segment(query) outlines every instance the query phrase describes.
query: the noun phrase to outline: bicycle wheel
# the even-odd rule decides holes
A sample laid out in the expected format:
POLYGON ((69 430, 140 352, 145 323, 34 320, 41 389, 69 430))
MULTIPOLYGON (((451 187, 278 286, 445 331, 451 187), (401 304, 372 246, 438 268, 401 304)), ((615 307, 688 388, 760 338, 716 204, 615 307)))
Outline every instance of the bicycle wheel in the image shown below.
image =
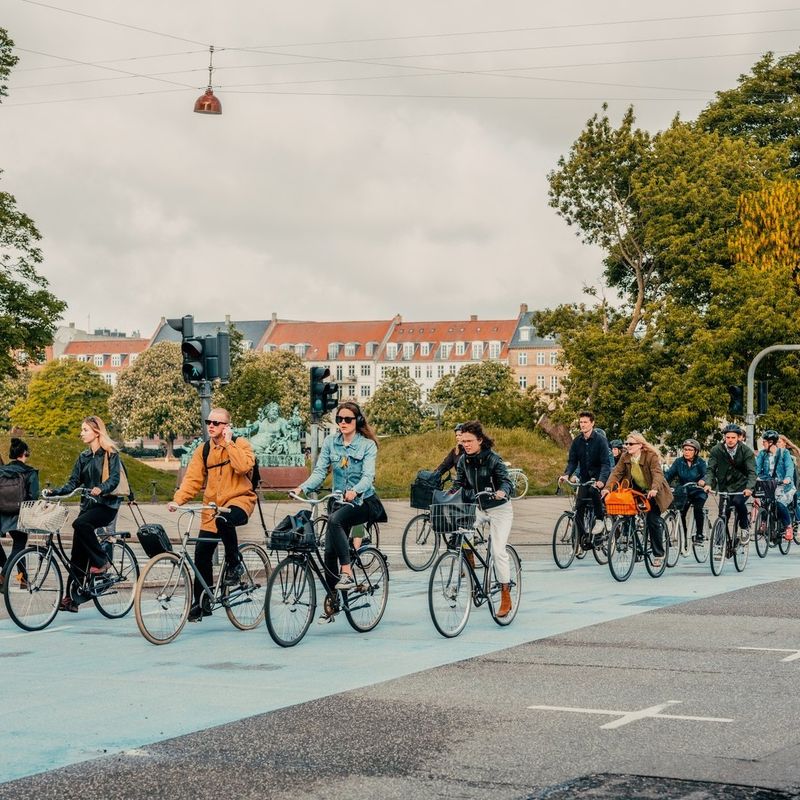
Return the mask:
POLYGON ((469 617, 473 590, 472 576, 461 553, 461 547, 456 551, 445 551, 434 564, 429 580, 428 595, 429 610, 434 626, 441 635, 451 638, 460 634, 466 625, 469 617))
POLYGON ((696 530, 694 517, 687 517, 687 535, 691 537, 693 555, 697 563, 703 563, 707 560, 709 552, 708 539, 710 532, 705 530, 705 522, 708 517, 704 516, 704 531, 701 538, 697 538, 702 534, 698 534, 696 530))
POLYGON ((768 513, 766 509, 762 507, 757 512, 753 525, 753 532, 755 548, 757 555, 762 559, 766 557, 769 546, 769 528, 768 513))
POLYGON ((733 550, 733 557, 734 565, 737 571, 741 572, 744 570, 747 563, 749 552, 749 539, 746 543, 742 543, 741 538, 738 534, 738 528, 736 543, 733 550))
POLYGON ((714 523, 711 530, 710 539, 710 563, 712 574, 718 577, 722 572, 726 556, 727 542, 727 534, 725 522, 722 518, 718 518, 714 523))
POLYGON ((778 527, 779 531, 778 536, 778 546, 779 550, 783 555, 787 555, 792 543, 792 539, 787 540, 784 536, 785 528, 779 525, 778 527))
POLYGON ((800 546, 800 521, 795 519, 792 524, 793 530, 793 540, 796 545, 800 546))
POLYGON ((651 577, 656 578, 660 577, 664 572, 666 568, 669 555, 669 539, 662 520, 659 518, 657 522, 660 528, 660 534, 662 543, 663 555, 656 557, 653 551, 653 545, 649 526, 645 525, 644 538, 644 559, 646 568, 651 577))
POLYGON ((637 546, 635 526, 635 517, 618 517, 613 526, 609 539, 609 558, 608 563, 611 574, 617 581, 622 582, 626 581, 632 573, 636 560, 637 546))
POLYGON ((348 622, 356 631, 365 632, 372 630, 380 621, 385 610, 388 597, 388 569, 383 554, 375 546, 365 546, 358 551, 352 567, 356 588, 348 591, 346 601, 342 605, 348 622))
POLYGON ((268 579, 265 602, 265 615, 267 628, 271 637, 275 643, 283 647, 295 646, 304 636, 308 630, 316 610, 316 587, 312 570, 304 558, 290 555, 278 564, 268 579))
POLYGON ((103 575, 95 578, 94 583, 96 594, 93 598, 93 602, 100 613, 109 618, 121 618, 128 614, 133 605, 136 585, 140 572, 137 560, 131 548, 124 541, 117 540, 112 543, 111 563, 113 567, 103 575))
POLYGON ((192 582, 188 568, 179 555, 173 552, 166 552, 157 555, 148 561, 141 573, 137 582, 134 600, 134 609, 137 626, 144 637, 154 645, 166 644, 174 640, 183 628, 187 620, 192 600, 192 582))
POLYGON ((317 541, 317 546, 322 550, 324 550, 326 534, 328 522, 328 517, 325 515, 320 515, 313 523, 315 533, 317 541))
POLYGON ((512 490, 511 499, 516 500, 526 496, 528 491, 529 485, 528 479, 524 472, 521 470, 512 470, 511 481, 512 479, 512 490))
POLYGON ((366 544, 370 544, 376 548, 379 548, 380 542, 380 528, 378 523, 373 521, 365 523, 365 535, 362 542, 362 546, 366 544))
POLYGON ((401 544, 402 557, 407 567, 413 571, 422 571, 428 568, 436 557, 440 544, 440 537, 432 528, 429 512, 425 512, 412 517, 406 525, 402 535, 401 544))
POLYGON ((28 631, 35 631, 44 629, 52 622, 58 611, 58 607, 63 594, 63 582, 60 569, 55 558, 46 548, 28 547, 21 551, 7 564, 6 579, 3 588, 6 608, 11 619, 21 628, 28 631))
POLYGON ((664 522, 665 532, 665 540, 668 544, 665 554, 666 566, 670 568, 675 567, 681 555, 682 547, 682 539, 683 533, 680 515, 676 510, 668 514, 664 522))
POLYGON ((592 550, 595 559, 598 564, 603 565, 607 564, 608 560, 609 533, 607 519, 605 516, 601 522, 602 526, 602 530, 599 534, 595 534, 594 543, 592 550))
POLYGON ((572 512, 564 512, 559 518, 554 529, 552 543, 552 550, 555 563, 561 569, 567 569, 574 560, 577 549, 577 529, 572 512))
POLYGON ((507 626, 512 622, 518 612, 521 595, 522 584, 521 571, 521 564, 518 554, 512 546, 506 545, 506 553, 509 559, 509 570, 510 574, 509 587, 512 604, 511 609, 507 615, 503 617, 497 616, 501 601, 501 585, 497 576, 494 557, 490 555, 488 567, 488 579, 485 584, 489 601, 489 609, 493 619, 499 626, 507 626))
POLYGON ((253 543, 244 543, 238 547, 245 571, 238 586, 230 587, 226 586, 224 590, 223 601, 228 618, 234 626, 241 630, 252 630, 262 622, 264 613, 267 583, 271 570, 271 565, 267 553, 259 546, 253 543))

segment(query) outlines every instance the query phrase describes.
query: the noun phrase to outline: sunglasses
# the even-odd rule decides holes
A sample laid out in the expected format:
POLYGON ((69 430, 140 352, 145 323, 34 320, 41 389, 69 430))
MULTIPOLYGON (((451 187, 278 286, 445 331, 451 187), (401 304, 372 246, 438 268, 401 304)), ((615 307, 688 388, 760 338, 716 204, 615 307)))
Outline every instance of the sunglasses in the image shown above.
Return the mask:
POLYGON ((630 447, 628 446, 633 446, 640 445, 641 443, 633 441, 631 442, 626 442, 625 441, 624 446, 630 447))
POLYGON ((210 419, 206 419, 204 423, 208 426, 223 426, 229 424, 228 422, 210 419))
POLYGON ((350 423, 356 420, 355 416, 336 416, 334 421, 338 424, 345 423, 350 423))

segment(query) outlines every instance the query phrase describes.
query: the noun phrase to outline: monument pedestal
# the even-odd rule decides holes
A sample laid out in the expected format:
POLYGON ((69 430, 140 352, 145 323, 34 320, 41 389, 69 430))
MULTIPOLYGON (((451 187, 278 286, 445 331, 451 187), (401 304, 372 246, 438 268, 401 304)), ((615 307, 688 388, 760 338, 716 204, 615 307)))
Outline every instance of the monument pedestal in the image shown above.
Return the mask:
POLYGON ((294 489, 307 478, 310 473, 306 467, 299 467, 286 466, 282 467, 260 467, 261 488, 265 490, 271 490, 294 489))

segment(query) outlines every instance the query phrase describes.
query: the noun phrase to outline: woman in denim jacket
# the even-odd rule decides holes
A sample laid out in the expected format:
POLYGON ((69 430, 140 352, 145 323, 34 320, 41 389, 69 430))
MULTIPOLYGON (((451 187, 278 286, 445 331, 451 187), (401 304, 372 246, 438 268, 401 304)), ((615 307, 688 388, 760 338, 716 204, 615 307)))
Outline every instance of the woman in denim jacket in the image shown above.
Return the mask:
MULTIPOLYGON (((340 404, 334 414, 338 430, 324 440, 318 460, 312 473, 295 491, 298 493, 316 491, 324 482, 330 469, 332 473, 332 491, 341 493, 346 504, 337 508, 330 514, 325 541, 325 576, 330 594, 335 596, 337 590, 349 590, 355 586, 350 563, 349 537, 352 527, 371 521, 386 521, 385 511, 373 488, 377 451, 377 439, 356 403, 348 401, 340 404)), ((338 609, 329 608, 326 603, 325 611, 319 622, 331 622, 338 609)))

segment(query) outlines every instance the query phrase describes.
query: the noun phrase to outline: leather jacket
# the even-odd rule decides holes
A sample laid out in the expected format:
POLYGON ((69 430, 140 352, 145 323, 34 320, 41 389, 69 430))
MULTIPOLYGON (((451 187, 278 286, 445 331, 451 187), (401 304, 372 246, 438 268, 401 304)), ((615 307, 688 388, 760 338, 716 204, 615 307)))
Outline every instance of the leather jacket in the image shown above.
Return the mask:
POLYGON ((501 456, 491 449, 483 449, 474 455, 464 454, 458 459, 456 477, 450 489, 461 488, 467 503, 470 495, 487 489, 494 491, 503 490, 507 496, 502 499, 492 499, 486 496, 478 498, 477 502, 482 509, 493 508, 508 502, 513 489, 512 483, 505 463, 501 456))

